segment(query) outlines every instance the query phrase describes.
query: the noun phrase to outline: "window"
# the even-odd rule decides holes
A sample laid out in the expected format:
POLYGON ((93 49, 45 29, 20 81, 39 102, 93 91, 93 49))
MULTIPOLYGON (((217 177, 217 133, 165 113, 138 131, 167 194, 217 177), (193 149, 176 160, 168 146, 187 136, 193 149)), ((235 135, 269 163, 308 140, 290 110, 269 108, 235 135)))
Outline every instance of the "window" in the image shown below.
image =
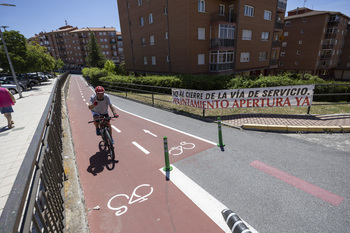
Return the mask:
POLYGON ((165 32, 165 40, 168 40, 168 32, 165 32))
POLYGON ((146 45, 146 40, 143 36, 141 39, 141 45, 144 46, 146 45))
POLYGON ((221 24, 219 26, 219 38, 222 39, 234 39, 234 37, 235 27, 233 25, 229 25, 221 24))
POLYGON ((304 30, 302 28, 300 32, 302 35, 304 32, 304 30))
POLYGON ((254 15, 254 7, 247 5, 245 5, 244 10, 244 14, 245 16, 249 16, 253 17, 254 15))
POLYGON ((198 40, 205 40, 205 28, 198 28, 198 40))
POLYGON ((272 12, 270 11, 265 10, 264 13, 264 19, 267 20, 271 20, 272 16, 272 12))
POLYGON ((301 51, 297 51, 297 55, 300 55, 301 53, 301 51))
POLYGON ((205 0, 198 0, 198 12, 205 12, 205 0))
POLYGON ((150 25, 151 24, 153 23, 153 17, 152 13, 148 15, 148 19, 150 25))
POLYGON ((156 65, 156 57, 154 56, 152 56, 152 65, 156 65))
POLYGON ((287 42, 282 42, 282 47, 286 47, 287 46, 287 42))
POLYGON ((299 62, 297 61, 296 60, 295 65, 299 65, 299 62))
POLYGON ((347 67, 350 67, 350 63, 347 63, 347 67))
POLYGON ((100 39, 100 42, 103 42, 103 39, 100 39))
POLYGON ((150 45, 154 45, 155 41, 154 43, 154 36, 152 34, 150 37, 150 45))
POLYGON ((138 0, 138 4, 139 6, 142 5, 142 0, 138 0))
MULTIPOLYGON (((100 37, 102 34, 102 32, 99 32, 100 37)), ((72 36, 73 36, 73 35, 72 34, 72 36)))
POLYGON ((299 41, 298 42, 299 45, 303 43, 302 42, 301 40, 299 41))
POLYGON ((103 32, 103 35, 106 35, 106 32, 103 32))
POLYGON ((147 65, 147 57, 143 57, 144 62, 142 63, 145 65, 147 65))
POLYGON ((224 16, 225 14, 225 5, 219 4, 219 14, 224 16))
POLYGON ((283 57, 285 56, 285 52, 281 52, 280 56, 283 57))
POLYGON ((285 37, 289 35, 289 32, 284 32, 284 34, 283 34, 285 37))
POLYGON ((204 65, 205 63, 205 55, 203 54, 198 54, 198 65, 204 65))
POLYGON ((308 19, 304 18, 303 17, 302 22, 307 22, 307 20, 308 19))
POLYGON ((261 40, 264 41, 268 41, 269 39, 269 32, 262 32, 261 36, 261 40))
POLYGON ((240 62, 249 62, 250 60, 250 52, 242 52, 240 58, 240 62))
POLYGON ((264 52, 260 52, 259 55, 259 61, 263 61, 267 60, 267 52, 266 51, 264 52))
POLYGON ((167 7, 164 7, 164 15, 167 15, 168 12, 167 7))
POLYGON ((252 30, 249 30, 243 29, 242 34, 242 40, 251 40, 252 38, 252 30))
POLYGON ((144 26, 144 22, 143 17, 140 17, 140 25, 141 27, 144 26))

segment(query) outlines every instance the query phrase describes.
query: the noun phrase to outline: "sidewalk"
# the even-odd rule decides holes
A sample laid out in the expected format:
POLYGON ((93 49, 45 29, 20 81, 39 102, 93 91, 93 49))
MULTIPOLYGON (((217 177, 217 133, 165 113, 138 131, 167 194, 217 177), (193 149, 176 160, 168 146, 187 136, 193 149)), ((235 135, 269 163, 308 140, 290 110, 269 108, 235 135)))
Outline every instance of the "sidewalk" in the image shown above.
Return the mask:
POLYGON ((314 133, 331 132, 335 132, 339 133, 344 132, 350 132, 350 114, 342 114, 320 115, 292 115, 288 114, 284 115, 272 114, 241 114, 237 115, 227 116, 222 117, 222 123, 229 126, 251 130, 267 131, 276 132, 288 132, 292 133, 307 132, 314 133))
POLYGON ((19 98, 18 94, 15 95, 16 103, 13 107, 14 111, 12 115, 15 127, 11 129, 7 129, 7 120, 1 113, 0 120, 0 146, 1 150, 0 157, 0 164, 1 168, 0 175, 0 216, 1 214, 13 185, 22 162, 41 118, 57 78, 55 78, 42 83, 42 84, 34 86, 32 90, 28 89, 22 93, 23 98, 19 98))

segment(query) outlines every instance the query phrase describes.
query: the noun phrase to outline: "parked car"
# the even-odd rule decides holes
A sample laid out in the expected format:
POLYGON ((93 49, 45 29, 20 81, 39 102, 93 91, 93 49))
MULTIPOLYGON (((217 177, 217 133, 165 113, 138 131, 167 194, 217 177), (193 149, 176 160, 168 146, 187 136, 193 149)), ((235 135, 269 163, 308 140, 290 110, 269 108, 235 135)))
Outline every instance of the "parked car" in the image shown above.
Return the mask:
POLYGON ((37 84, 39 84, 44 81, 43 80, 41 77, 39 77, 37 73, 29 73, 25 74, 30 77, 29 78, 37 81, 37 84))
POLYGON ((1 87, 6 88, 10 91, 13 95, 18 93, 18 91, 16 85, 10 84, 6 84, 2 82, 4 81, 0 80, 1 84, 1 87))
MULTIPOLYGON (((0 80, 4 82, 1 83, 6 84, 11 84, 16 85, 13 77, 12 76, 9 76, 5 77, 1 77, 0 80)), ((26 84, 23 84, 25 83, 19 81, 18 79, 17 82, 18 80, 18 84, 21 89, 21 91, 27 90, 25 89, 27 88, 26 84)))

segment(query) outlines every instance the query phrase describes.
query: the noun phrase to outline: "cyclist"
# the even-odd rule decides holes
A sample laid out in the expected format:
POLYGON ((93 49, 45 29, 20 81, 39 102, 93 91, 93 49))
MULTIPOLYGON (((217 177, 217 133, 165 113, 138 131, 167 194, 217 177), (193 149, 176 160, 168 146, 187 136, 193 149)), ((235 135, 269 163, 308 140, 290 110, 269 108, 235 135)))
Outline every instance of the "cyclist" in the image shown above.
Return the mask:
MULTIPOLYGON (((98 85, 95 89, 95 94, 90 97, 90 105, 88 105, 88 108, 92 111, 93 119, 97 121, 100 115, 109 117, 108 116, 108 106, 109 106, 114 116, 118 117, 118 114, 115 113, 115 110, 112 104, 108 95, 104 93, 105 91, 103 87, 98 85)), ((101 135, 99 127, 99 123, 95 123, 96 131, 96 135, 101 135)), ((110 124, 108 120, 107 125, 109 128, 111 136, 112 136, 112 132, 110 124)), ((114 141, 111 142, 114 143, 114 141)))

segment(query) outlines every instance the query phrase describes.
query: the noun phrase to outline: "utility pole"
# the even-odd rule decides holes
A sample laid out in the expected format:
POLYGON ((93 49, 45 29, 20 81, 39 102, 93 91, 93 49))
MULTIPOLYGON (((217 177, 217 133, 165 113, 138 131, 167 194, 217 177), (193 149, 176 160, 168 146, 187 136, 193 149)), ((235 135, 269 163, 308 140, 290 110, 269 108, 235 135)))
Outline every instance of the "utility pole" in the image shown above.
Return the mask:
MULTIPOLYGON (((2 40, 6 55, 7 55, 7 57, 9 64, 12 74, 13 78, 14 78, 15 82, 19 95, 20 98, 23 98, 22 93, 22 92, 19 85, 18 84, 17 78, 14 70, 13 67, 6 45, 3 35, 2 31, 0 28, 0 33, 2 40)), ((0 26, 0 27, 4 28, 4 31, 6 27, 7 29, 7 26, 0 26)))

